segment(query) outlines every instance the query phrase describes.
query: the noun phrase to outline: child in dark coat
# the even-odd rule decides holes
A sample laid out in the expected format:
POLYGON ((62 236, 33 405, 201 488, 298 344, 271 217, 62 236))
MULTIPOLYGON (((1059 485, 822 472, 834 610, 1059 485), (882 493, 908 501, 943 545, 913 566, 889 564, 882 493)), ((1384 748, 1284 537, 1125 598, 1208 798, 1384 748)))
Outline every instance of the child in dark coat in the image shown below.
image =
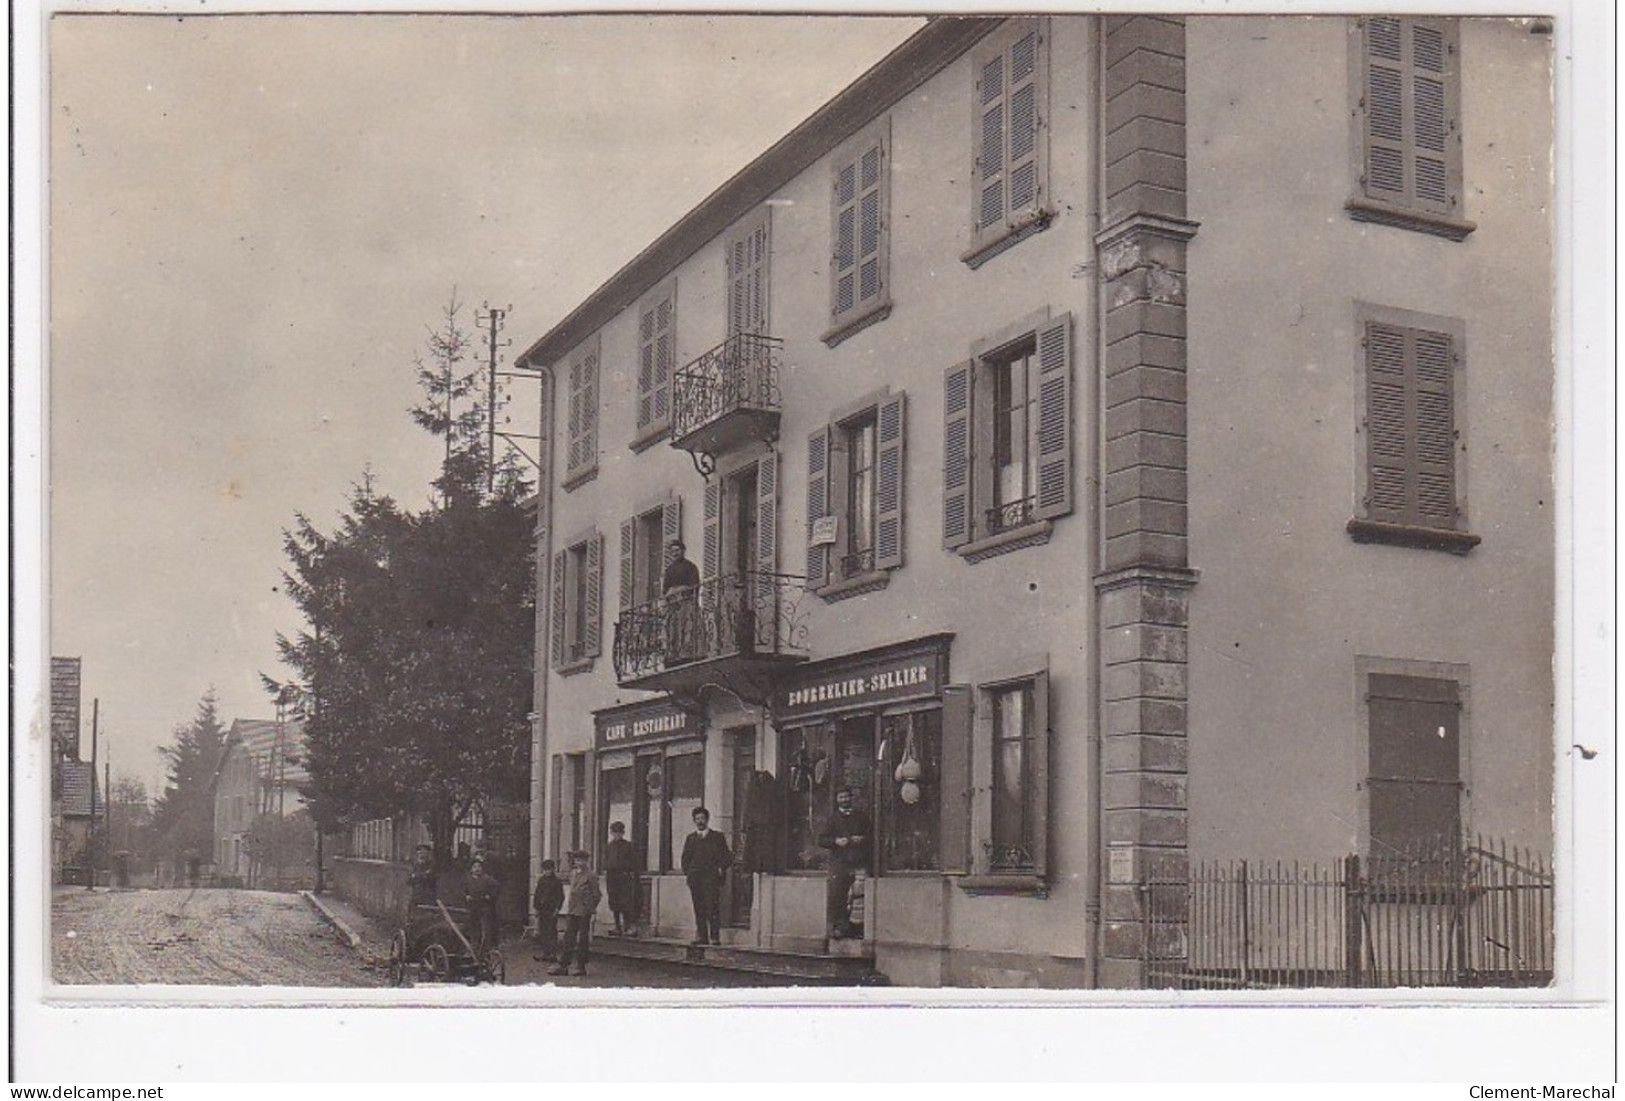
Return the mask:
POLYGON ((533 958, 538 961, 556 962, 558 951, 558 938, 557 919, 564 902, 564 884, 556 873, 556 862, 549 859, 543 861, 532 899, 540 950, 533 958))

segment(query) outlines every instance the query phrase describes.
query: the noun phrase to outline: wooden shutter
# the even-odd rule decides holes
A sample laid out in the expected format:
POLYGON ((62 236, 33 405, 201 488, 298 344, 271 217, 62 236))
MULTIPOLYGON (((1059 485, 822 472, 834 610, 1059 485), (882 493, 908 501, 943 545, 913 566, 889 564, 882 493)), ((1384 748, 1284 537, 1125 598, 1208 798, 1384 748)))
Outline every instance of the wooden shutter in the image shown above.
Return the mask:
POLYGON ((566 468, 566 477, 591 467, 595 463, 597 454, 598 367, 599 355, 596 344, 591 349, 581 353, 570 367, 570 394, 568 420, 569 441, 566 468))
POLYGON ((759 574, 759 592, 772 593, 774 585, 773 575, 778 572, 777 525, 778 486, 777 471, 778 459, 777 452, 770 450, 757 462, 757 533, 756 560, 752 566, 759 574))
POLYGON ((903 563, 905 456, 905 394, 900 393, 882 400, 877 409, 875 569, 880 570, 900 567, 903 563))
POLYGON ((708 580, 718 576, 720 568, 720 530, 721 490, 719 481, 711 481, 706 484, 704 492, 702 565, 703 577, 708 580))
POLYGON ((976 183, 977 204, 974 225, 978 232, 1003 223, 1007 206, 1005 195, 1005 122, 1006 116, 1005 75, 1006 57, 1003 50, 979 62, 975 87, 975 101, 977 105, 977 145, 972 176, 976 183))
POLYGON ((1045 323, 1037 334, 1036 378, 1032 383, 1036 392, 1036 416, 1032 418, 1032 447, 1036 471, 1035 519, 1046 519, 1069 514, 1073 508, 1070 313, 1045 323))
POLYGON ((728 310, 729 336, 744 333, 767 335, 769 331, 768 290, 769 230, 769 208, 764 208, 759 216, 730 240, 727 250, 728 310))
POLYGON ((1459 157, 1454 23, 1449 20, 1376 17, 1365 20, 1363 46, 1365 70, 1363 93, 1365 150, 1364 183, 1367 196, 1435 212, 1448 212, 1456 205, 1455 180, 1459 157))
MULTIPOLYGON (((674 540, 682 540, 682 521, 681 498, 675 494, 669 494, 662 508, 662 545, 667 546, 674 540)), ((654 590, 659 591, 659 579, 655 579, 654 590)))
POLYGON ((1024 21, 1013 33, 999 36, 997 52, 984 53, 976 62, 975 99, 977 114, 975 125, 976 145, 973 168, 976 189, 974 226, 978 234, 1008 226, 1015 218, 1039 208, 1043 189, 1042 137, 1046 57, 1038 22, 1024 21))
POLYGON ((580 465, 580 445, 582 414, 582 390, 581 386, 582 364, 579 359, 571 363, 569 370, 569 395, 567 405, 567 452, 565 472, 567 476, 575 471, 580 465))
POLYGON ((848 160, 838 166, 835 173, 833 204, 834 213, 832 271, 832 320, 838 321, 853 311, 857 304, 857 223, 858 213, 857 160, 848 160))
POLYGON ((638 519, 636 515, 621 522, 620 529, 619 556, 619 610, 624 613, 636 604, 636 569, 637 557, 636 536, 638 528, 638 519))
POLYGON ((556 862, 563 861, 563 837, 565 833, 563 826, 568 799, 564 789, 564 758, 562 754, 554 754, 552 759, 551 780, 552 807, 553 813, 551 817, 552 835, 546 850, 556 862))
POLYGON ((974 361, 966 361, 947 370, 945 374, 944 395, 945 427, 944 432, 943 497, 943 539, 945 548, 956 548, 970 541, 973 529, 971 513, 972 493, 972 431, 974 361))
POLYGON ((589 750, 579 757, 580 765, 584 770, 584 804, 582 816, 582 835, 580 846, 593 854, 593 867, 601 867, 603 842, 598 836, 597 819, 598 780, 595 751, 589 750))
POLYGON ((1454 346, 1450 334, 1371 321, 1366 328, 1367 446, 1367 513, 1370 520, 1454 529, 1457 521, 1454 472, 1455 442, 1453 403, 1454 346))
POLYGON ((650 431, 669 424, 671 376, 675 366, 674 317, 673 293, 667 289, 656 299, 644 304, 639 314, 639 346, 637 424, 639 431, 650 431))
POLYGON ((1452 680, 1371 673, 1368 682, 1368 819, 1371 855, 1381 857, 1434 849, 1442 843, 1454 844, 1460 837, 1460 686, 1452 680))
POLYGON ((1042 878, 1048 875, 1050 779, 1050 755, 1053 741, 1050 729, 1049 682, 1047 668, 1035 674, 1032 680, 1032 739, 1030 745, 1032 756, 1029 794, 1031 801, 1029 813, 1034 869, 1034 874, 1042 878))
POLYGON ((833 187, 832 321, 838 322, 883 299, 886 288, 885 236, 888 230, 886 140, 883 132, 872 135, 835 165, 833 187))
POLYGON ((584 636, 582 640, 583 657, 596 657, 601 653, 602 587, 602 569, 604 542, 603 534, 594 534, 586 543, 584 581, 581 591, 584 604, 584 636))
POLYGON ((655 341, 655 311, 652 305, 646 305, 639 313, 639 352, 636 427, 641 430, 648 427, 654 420, 652 405, 656 356, 655 341))
POLYGON ((567 597, 567 571, 568 551, 561 550, 554 555, 552 566, 551 605, 550 613, 551 627, 551 657, 554 668, 559 668, 564 664, 566 651, 567 597))
POLYGON ((830 446, 833 429, 825 425, 810 434, 808 440, 807 511, 808 544, 807 549, 807 582, 810 587, 818 587, 828 583, 830 568, 830 546, 826 544, 813 544, 812 538, 815 521, 830 515, 830 446))
POLYGON ((962 875, 970 870, 970 827, 972 788, 971 764, 973 723, 971 690, 968 686, 948 685, 943 690, 939 843, 939 858, 942 872, 962 875))
POLYGON ((1039 69, 1042 53, 1037 25, 1033 25, 1016 39, 1009 51, 1007 75, 1008 133, 1006 206, 1006 218, 1013 218, 1037 208, 1040 196, 1041 181, 1040 164, 1041 86, 1039 69))

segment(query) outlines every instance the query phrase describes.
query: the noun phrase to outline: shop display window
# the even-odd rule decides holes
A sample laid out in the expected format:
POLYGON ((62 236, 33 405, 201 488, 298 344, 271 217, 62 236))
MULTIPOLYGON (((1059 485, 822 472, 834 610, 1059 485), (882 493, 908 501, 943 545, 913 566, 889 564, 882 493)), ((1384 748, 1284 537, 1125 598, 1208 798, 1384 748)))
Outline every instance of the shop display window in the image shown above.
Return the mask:
POLYGON ((668 852, 668 868, 680 868, 681 848, 689 830, 693 810, 703 805, 703 756, 697 753, 668 756, 665 764, 669 814, 669 824, 667 828, 668 852))
POLYGON ((938 855, 941 812, 941 711, 936 709, 884 717, 882 721, 882 766, 880 789, 880 830, 883 871, 935 870, 940 867, 938 855))

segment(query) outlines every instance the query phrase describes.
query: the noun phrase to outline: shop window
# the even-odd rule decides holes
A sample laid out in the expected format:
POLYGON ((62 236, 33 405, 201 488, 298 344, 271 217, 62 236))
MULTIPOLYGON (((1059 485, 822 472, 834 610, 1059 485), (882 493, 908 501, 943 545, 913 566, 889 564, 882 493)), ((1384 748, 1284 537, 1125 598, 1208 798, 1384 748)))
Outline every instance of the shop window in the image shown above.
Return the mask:
POLYGON ((660 600, 666 544, 681 537, 681 500, 673 494, 664 499, 623 520, 620 527, 619 607, 623 613, 634 607, 650 605, 660 600))
POLYGON ((921 871, 938 869, 942 803, 941 711, 931 710, 883 717, 882 722, 882 772, 879 786, 881 858, 882 871, 921 871))
POLYGON ((1042 313, 987 342, 974 358, 947 370, 944 395, 945 420, 943 526, 945 545, 972 561, 1047 541, 1052 519, 1072 512, 1073 500, 1070 313, 1054 319, 1042 313))
POLYGON ((703 756, 695 751, 676 755, 668 755, 665 762, 668 814, 666 856, 665 869, 673 869, 681 867, 681 850, 691 824, 693 811, 704 804, 703 756))
POLYGON ((1465 220, 1462 205, 1462 151, 1459 106, 1460 90, 1456 20, 1447 18, 1408 18, 1376 16, 1356 22, 1359 84, 1355 97, 1361 152, 1355 193, 1346 204, 1352 217, 1461 240, 1474 230, 1474 224, 1465 220))
POLYGON ((553 763, 553 784, 555 816, 552 851, 553 857, 563 868, 569 852, 584 848, 592 848, 593 826, 590 784, 591 774, 589 755, 585 753, 554 754, 553 763))
POLYGON ((889 249, 889 122, 884 119, 837 151, 832 160, 832 243, 830 328, 822 338, 830 347, 863 328, 884 319, 890 312, 889 249))
POLYGON ((975 119, 973 139, 972 243, 961 259, 974 268, 1047 225, 1053 213, 1047 194, 1047 146, 1048 48, 1046 27, 1042 19, 1015 19, 982 43, 973 55, 975 119))
POLYGON ((551 656, 554 669, 563 674, 589 669, 601 650, 601 619, 603 536, 593 529, 569 541, 564 549, 555 554, 553 562, 551 622, 551 656))
POLYGON ((636 434, 632 443, 633 448, 640 450, 658 440, 669 430, 671 415, 671 386, 676 357, 675 284, 669 283, 653 292, 639 307, 639 354, 636 417, 636 434))
POLYGON ((571 356, 568 367, 567 444, 566 462, 562 487, 570 490, 591 479, 597 472, 600 345, 598 336, 594 336, 571 356))
POLYGON ((604 754, 600 759, 600 818, 605 836, 596 839, 600 845, 606 840, 609 823, 617 821, 625 823, 627 840, 632 843, 638 867, 647 873, 669 872, 679 866, 682 843, 689 830, 693 809, 703 804, 703 753, 699 743, 687 742, 604 754))
POLYGON ((808 586, 827 600, 885 587, 890 571, 903 565, 903 494, 905 474, 905 395, 885 391, 858 403, 827 426, 811 434, 808 449, 808 586))

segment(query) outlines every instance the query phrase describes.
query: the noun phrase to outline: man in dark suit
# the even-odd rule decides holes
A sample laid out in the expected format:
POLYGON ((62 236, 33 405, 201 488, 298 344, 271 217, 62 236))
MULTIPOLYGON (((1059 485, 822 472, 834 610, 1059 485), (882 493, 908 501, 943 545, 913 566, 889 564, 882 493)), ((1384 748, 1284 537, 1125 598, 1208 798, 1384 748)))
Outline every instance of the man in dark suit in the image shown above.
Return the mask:
POLYGON ((868 871, 874 830, 870 816, 856 806, 856 792, 848 786, 836 794, 836 811, 826 821, 819 837, 819 844, 830 851, 826 884, 826 912, 829 938, 846 939, 855 935, 848 909, 851 889, 858 873, 868 871))
POLYGON ((709 829, 709 811, 700 806, 691 813, 696 830, 686 838, 681 858, 681 868, 688 882, 694 909, 696 925, 695 944, 720 945, 720 896, 726 874, 732 862, 732 853, 721 833, 709 829))

